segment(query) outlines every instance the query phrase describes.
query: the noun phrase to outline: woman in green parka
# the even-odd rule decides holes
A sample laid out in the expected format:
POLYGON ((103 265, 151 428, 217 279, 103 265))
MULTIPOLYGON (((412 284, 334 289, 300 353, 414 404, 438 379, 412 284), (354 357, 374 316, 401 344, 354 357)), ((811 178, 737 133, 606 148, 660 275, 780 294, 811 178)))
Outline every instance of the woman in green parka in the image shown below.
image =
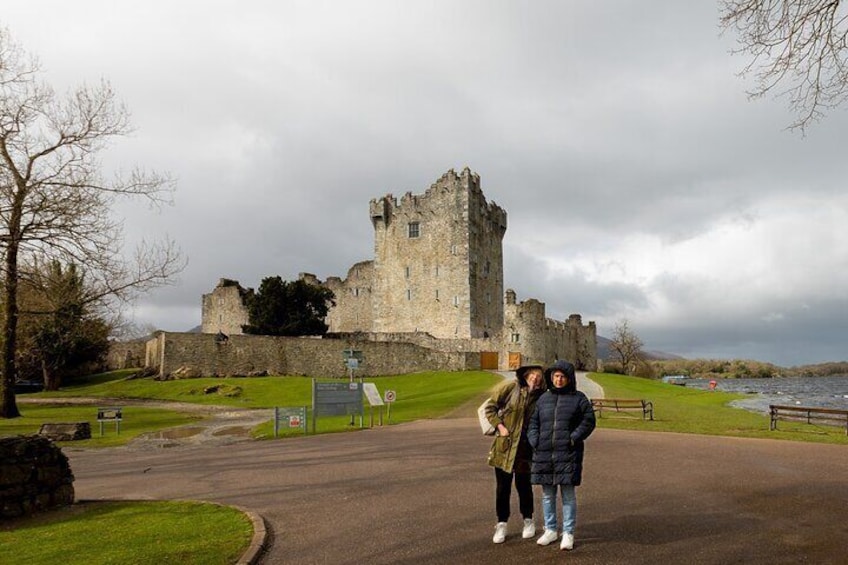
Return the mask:
POLYGON ((506 536, 507 524, 510 513, 510 499, 513 476, 519 499, 519 507, 524 519, 522 537, 526 540, 535 536, 536 530, 533 518, 534 503, 530 476, 532 453, 526 434, 528 423, 534 409, 536 401, 545 389, 544 368, 540 365, 524 365, 515 370, 516 378, 497 387, 486 405, 486 417, 496 430, 495 439, 488 457, 488 464, 494 468, 496 480, 496 512, 498 520, 493 538, 493 543, 504 543, 506 536))

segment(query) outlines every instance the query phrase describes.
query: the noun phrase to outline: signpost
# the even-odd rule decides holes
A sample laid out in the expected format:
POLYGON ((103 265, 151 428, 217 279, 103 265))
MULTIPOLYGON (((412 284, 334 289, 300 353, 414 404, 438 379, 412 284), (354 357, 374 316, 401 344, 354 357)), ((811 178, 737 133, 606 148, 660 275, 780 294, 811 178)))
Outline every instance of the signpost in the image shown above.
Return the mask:
MULTIPOLYGON (((364 356, 362 350, 355 350, 351 347, 343 351, 343 361, 348 370, 349 376, 349 380, 352 384, 354 381, 354 371, 360 368, 360 366, 364 360, 364 356)), ((350 426, 354 426, 354 418, 351 414, 350 426)))
POLYGON ((363 427, 364 412, 363 407, 363 383, 351 382, 317 382, 314 378, 312 384, 313 414, 312 423, 313 433, 315 433, 318 416, 350 415, 352 420, 357 413, 360 417, 360 427, 363 427))
POLYGON ((384 396, 385 403, 387 404, 387 419, 390 423, 391 405, 395 402, 396 398, 396 392, 393 390, 386 390, 384 396))
POLYGON ((303 430, 303 435, 307 434, 307 406, 301 406, 299 407, 276 407, 274 415, 274 438, 278 437, 278 432, 281 426, 291 428, 299 428, 303 430))

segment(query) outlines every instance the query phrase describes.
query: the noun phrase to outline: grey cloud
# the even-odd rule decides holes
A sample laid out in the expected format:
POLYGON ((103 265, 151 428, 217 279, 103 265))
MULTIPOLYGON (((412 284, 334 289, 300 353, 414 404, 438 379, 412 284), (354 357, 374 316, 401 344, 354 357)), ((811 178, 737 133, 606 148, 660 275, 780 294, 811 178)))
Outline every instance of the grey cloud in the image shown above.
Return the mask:
POLYGON ((560 319, 577 311, 608 335, 617 319, 626 315, 649 347, 692 356, 762 357, 787 362, 844 358, 837 336, 848 330, 843 303, 828 300, 843 293, 837 270, 847 262, 845 230, 824 223, 808 234, 814 253, 781 234, 722 265, 730 273, 710 272, 712 255, 685 271, 631 247, 643 240, 671 248, 693 242, 698 253, 723 229, 754 230, 784 206, 795 230, 812 211, 797 206, 838 207, 846 173, 841 140, 847 124, 845 112, 835 111, 803 137, 781 130, 792 120, 783 100, 746 100, 746 81, 736 76, 746 60, 729 54, 734 37, 719 35, 715 3, 653 2, 580 3, 543 1, 527 5, 498 1, 403 3, 196 2, 131 4, 115 9, 103 1, 83 0, 72 7, 36 0, 5 7, 3 23, 40 58, 57 87, 108 76, 131 108, 138 132, 111 148, 105 164, 134 163, 171 171, 180 181, 175 206, 155 216, 143 206, 120 206, 129 242, 165 232, 177 240, 191 261, 178 284, 154 292, 138 301, 136 315, 166 329, 185 330, 200 322, 200 296, 225 275, 253 287, 266 275, 344 276, 353 263, 373 257, 368 200, 389 193, 422 192, 447 169, 468 166, 481 175, 484 193, 510 214, 504 249, 506 286, 546 303, 548 315, 560 319), (793 303, 806 304, 806 310, 786 308, 774 270, 788 265, 821 283, 792 287, 793 303), (748 280, 738 277, 756 258, 765 265, 748 280), (722 276, 738 286, 722 295, 722 276))

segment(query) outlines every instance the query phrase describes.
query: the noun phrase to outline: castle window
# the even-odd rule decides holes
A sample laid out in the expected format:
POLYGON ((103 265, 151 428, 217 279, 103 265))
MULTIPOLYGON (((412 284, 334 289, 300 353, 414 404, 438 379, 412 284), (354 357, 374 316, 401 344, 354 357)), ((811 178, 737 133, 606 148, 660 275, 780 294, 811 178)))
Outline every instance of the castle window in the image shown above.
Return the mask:
POLYGON ((456 255, 457 253, 457 245, 454 244, 453 246, 452 244, 450 250, 452 255, 456 255))
POLYGON ((353 295, 355 296, 359 296, 359 289, 358 287, 354 287, 353 290, 353 295))
POLYGON ((410 277, 410 268, 411 267, 407 266, 405 268, 405 277, 408 278, 410 277))
POLYGON ((512 333, 511 336, 511 341, 512 343, 516 343, 520 342, 520 334, 518 333, 512 333))
POLYGON ((453 301, 453 305, 456 307, 460 306, 459 305, 459 298, 458 296, 454 296, 453 301))
POLYGON ((420 234, 420 226, 419 222, 408 222, 408 238, 418 238, 420 234))
POLYGON ((490 262, 491 261, 487 260, 484 267, 484 273, 485 275, 489 275, 490 271, 490 262))
POLYGON ((437 264, 435 267, 435 276, 438 277, 439 275, 439 267, 437 264))
MULTIPOLYGON (((486 302, 490 304, 491 302, 491 295, 490 293, 486 293, 486 302)), ((488 326, 488 322, 487 320, 487 324, 488 326)))
POLYGON ((411 300, 411 290, 409 289, 408 288, 406 292, 407 300, 411 300))
POLYGON ((435 299, 438 300, 439 300, 439 291, 437 288, 435 291, 435 299))

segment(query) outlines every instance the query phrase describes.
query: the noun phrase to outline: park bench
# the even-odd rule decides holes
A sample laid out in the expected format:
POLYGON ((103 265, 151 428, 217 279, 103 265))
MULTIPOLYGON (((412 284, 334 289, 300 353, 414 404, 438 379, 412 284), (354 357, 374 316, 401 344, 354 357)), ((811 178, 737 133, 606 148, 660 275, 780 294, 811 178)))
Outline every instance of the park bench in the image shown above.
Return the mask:
POLYGON ((618 412, 641 411, 643 420, 648 419, 653 420, 653 407, 652 402, 644 399, 622 399, 600 398, 593 398, 591 401, 592 405, 599 417, 603 417, 603 410, 618 412))
POLYGON ((776 430, 778 420, 804 422, 811 424, 817 424, 830 425, 844 427, 848 436, 848 410, 812 407, 777 405, 769 405, 770 419, 770 430, 776 430))

